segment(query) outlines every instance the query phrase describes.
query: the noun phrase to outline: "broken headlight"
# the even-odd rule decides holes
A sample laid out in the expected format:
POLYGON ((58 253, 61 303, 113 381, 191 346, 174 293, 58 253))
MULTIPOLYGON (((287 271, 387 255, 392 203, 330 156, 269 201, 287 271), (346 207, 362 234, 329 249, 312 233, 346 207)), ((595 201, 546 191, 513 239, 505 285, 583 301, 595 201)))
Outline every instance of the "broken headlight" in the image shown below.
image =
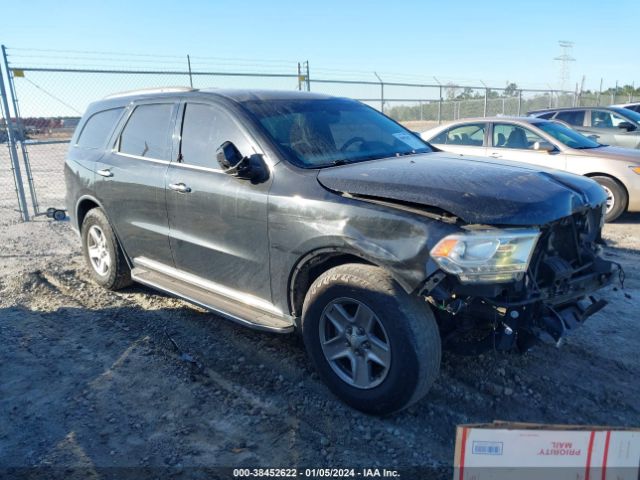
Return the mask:
POLYGON ((456 275, 462 283, 490 283, 505 282, 521 279, 528 268, 530 260, 540 232, 535 229, 510 229, 506 230, 492 230, 470 231, 466 233, 448 235, 438 242, 430 253, 435 262, 446 272, 456 275))

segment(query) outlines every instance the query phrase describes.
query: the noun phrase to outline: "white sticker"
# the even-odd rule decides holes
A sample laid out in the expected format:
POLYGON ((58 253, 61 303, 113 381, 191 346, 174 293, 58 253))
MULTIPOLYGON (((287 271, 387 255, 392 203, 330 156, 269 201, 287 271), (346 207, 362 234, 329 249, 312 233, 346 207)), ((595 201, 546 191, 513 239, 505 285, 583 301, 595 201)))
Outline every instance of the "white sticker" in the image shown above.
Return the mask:
POLYGON ((393 134, 394 137, 414 149, 424 148, 423 142, 415 135, 405 132, 400 132, 393 134))

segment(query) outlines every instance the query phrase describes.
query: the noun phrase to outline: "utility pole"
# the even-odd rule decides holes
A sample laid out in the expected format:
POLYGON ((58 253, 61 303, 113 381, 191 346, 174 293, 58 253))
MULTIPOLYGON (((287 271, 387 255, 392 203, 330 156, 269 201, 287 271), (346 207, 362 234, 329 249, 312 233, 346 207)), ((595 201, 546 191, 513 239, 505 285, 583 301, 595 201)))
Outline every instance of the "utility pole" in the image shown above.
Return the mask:
POLYGON ((570 79, 570 63, 577 60, 571 55, 574 44, 575 43, 571 41, 561 40, 558 43, 562 50, 562 54, 553 59, 560 62, 560 90, 564 91, 566 84, 570 79))

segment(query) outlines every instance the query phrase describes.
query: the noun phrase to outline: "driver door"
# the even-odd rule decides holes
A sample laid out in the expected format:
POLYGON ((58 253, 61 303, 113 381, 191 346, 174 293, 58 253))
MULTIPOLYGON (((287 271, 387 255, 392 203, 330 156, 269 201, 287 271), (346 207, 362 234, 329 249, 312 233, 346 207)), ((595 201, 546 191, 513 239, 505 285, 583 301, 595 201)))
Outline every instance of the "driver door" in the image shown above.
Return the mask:
POLYGON ((272 179, 256 184, 225 174, 216 161, 216 149, 227 140, 233 142, 244 157, 259 153, 257 145, 248 137, 230 112, 217 104, 186 102, 181 110, 180 151, 178 159, 170 164, 166 178, 166 196, 170 243, 176 268, 217 285, 224 295, 246 293, 271 302, 267 221, 268 194, 272 179))

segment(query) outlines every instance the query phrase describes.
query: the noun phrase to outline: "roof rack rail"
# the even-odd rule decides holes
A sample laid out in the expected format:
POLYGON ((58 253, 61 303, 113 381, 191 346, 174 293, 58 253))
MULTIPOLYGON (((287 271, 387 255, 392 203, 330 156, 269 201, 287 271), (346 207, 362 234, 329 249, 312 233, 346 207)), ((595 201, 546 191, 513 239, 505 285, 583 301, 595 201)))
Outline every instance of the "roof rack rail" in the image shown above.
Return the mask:
POLYGON ((197 89, 191 87, 181 86, 177 86, 173 87, 153 87, 149 88, 132 90, 111 94, 102 99, 110 99, 122 97, 131 96, 142 94, 167 93, 172 93, 187 92, 196 91, 197 89))

